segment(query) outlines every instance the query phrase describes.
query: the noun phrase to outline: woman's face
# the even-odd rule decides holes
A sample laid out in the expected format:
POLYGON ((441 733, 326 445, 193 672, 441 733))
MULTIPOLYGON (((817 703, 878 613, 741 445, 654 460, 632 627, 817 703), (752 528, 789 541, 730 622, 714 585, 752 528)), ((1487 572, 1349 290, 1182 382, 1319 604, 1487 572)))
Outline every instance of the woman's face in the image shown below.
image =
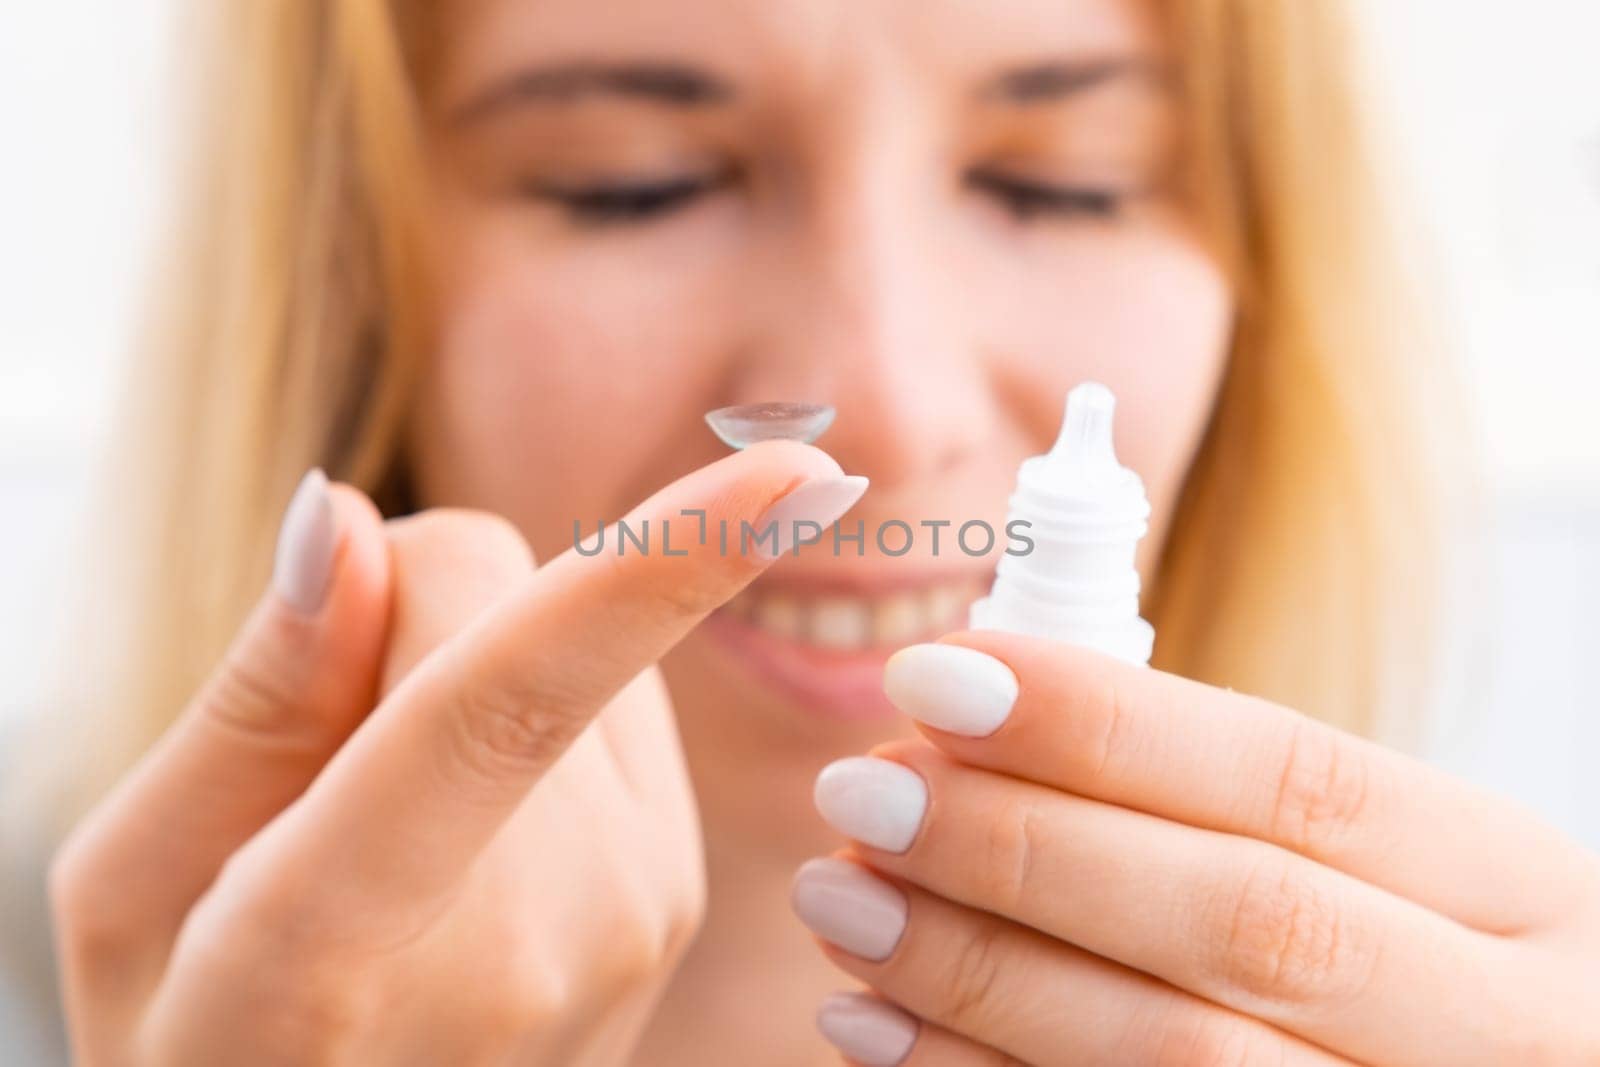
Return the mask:
POLYGON ((1001 529, 1018 462, 1051 444, 1069 388, 1091 378, 1119 396, 1118 454, 1145 479, 1158 522, 1141 556, 1148 568, 1211 408, 1231 326, 1231 295, 1175 193, 1175 106, 1160 77, 1165 42, 1153 12, 1134 0, 765 0, 461 0, 443 7, 426 105, 437 188, 432 218, 443 259, 441 334, 411 438, 422 500, 493 509, 517 521, 543 559, 571 546, 575 520, 589 533, 670 480, 726 452, 701 419, 712 407, 768 400, 823 401, 838 408, 835 426, 817 443, 872 486, 846 523, 866 522, 865 552, 825 542, 782 562, 680 647, 664 666, 701 784, 731 754, 762 775, 808 740, 803 767, 893 729, 876 682, 887 649, 958 626, 965 605, 984 587, 1005 538, 986 559, 958 550, 952 532, 970 518, 1001 529), (883 555, 870 532, 891 519, 920 531, 906 556, 883 555), (925 521, 950 520, 935 552, 925 521))

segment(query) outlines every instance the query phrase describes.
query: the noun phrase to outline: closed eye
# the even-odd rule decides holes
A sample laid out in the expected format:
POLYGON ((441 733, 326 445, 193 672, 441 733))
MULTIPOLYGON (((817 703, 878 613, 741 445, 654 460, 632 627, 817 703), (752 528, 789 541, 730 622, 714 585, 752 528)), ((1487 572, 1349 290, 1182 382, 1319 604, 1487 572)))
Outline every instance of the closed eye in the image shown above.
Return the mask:
POLYGON ((997 198, 1017 219, 1026 221, 1040 216, 1114 218, 1121 210, 1124 194, 1106 189, 1052 185, 1018 178, 989 170, 976 170, 968 174, 966 182, 969 187, 997 198))
POLYGON ((686 176, 647 182, 603 182, 590 185, 571 186, 534 182, 522 183, 524 195, 558 204, 577 222, 591 224, 641 222, 669 214, 728 184, 732 178, 731 172, 718 174, 686 176))
MULTIPOLYGON (((641 222, 667 215, 730 183, 731 173, 688 176, 648 182, 605 182, 582 186, 565 186, 549 183, 528 182, 522 186, 525 195, 559 204, 576 222, 594 224, 641 222)), ((1039 216, 1112 218, 1119 214, 1124 194, 1104 189, 1050 185, 986 170, 976 170, 967 175, 968 187, 998 198, 1011 213, 1024 222, 1039 216)))

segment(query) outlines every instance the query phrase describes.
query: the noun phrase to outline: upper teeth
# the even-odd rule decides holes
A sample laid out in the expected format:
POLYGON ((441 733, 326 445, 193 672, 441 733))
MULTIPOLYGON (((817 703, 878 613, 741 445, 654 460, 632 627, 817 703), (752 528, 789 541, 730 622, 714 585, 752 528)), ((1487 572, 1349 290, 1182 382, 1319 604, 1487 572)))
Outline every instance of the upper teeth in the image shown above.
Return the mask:
POLYGON ((898 646, 964 625, 966 608, 983 591, 973 582, 958 582, 872 598, 832 595, 804 599, 781 593, 758 593, 747 590, 728 604, 725 610, 773 634, 831 649, 858 649, 877 645, 898 646))

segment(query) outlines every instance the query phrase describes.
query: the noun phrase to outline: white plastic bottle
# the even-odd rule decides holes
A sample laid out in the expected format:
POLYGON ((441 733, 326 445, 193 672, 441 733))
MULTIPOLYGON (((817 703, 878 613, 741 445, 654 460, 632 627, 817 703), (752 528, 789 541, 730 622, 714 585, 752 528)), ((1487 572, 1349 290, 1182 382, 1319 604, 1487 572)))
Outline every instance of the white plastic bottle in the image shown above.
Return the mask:
POLYGON ((1002 630, 1066 641, 1092 648, 1137 664, 1148 664, 1154 641, 1154 628, 1139 615, 1140 578, 1134 562, 1137 544, 1147 531, 1150 508, 1140 477, 1117 462, 1113 445, 1114 396, 1106 386, 1086 382, 1070 391, 1060 435, 1049 453, 1029 458, 1020 465, 1015 492, 1010 499, 1007 529, 1033 540, 1030 552, 1002 557, 990 594, 971 606, 970 624, 973 629, 1002 630))

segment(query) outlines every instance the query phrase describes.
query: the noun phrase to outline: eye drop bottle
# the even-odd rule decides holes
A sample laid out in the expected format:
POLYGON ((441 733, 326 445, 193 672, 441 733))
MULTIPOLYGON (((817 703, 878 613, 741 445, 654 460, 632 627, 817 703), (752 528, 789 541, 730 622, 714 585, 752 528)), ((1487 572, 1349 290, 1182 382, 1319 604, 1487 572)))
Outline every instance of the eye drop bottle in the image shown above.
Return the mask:
POLYGON ((1113 446, 1114 395, 1104 385, 1084 382, 1070 392, 1059 437, 1048 453, 1023 460, 1009 505, 1007 529, 1032 540, 1032 549, 1002 556, 990 594, 972 605, 969 625, 974 629, 1002 630, 1075 643, 1142 665, 1149 663, 1154 641, 1154 628, 1139 615, 1140 578, 1134 562, 1137 544, 1147 531, 1150 508, 1140 477, 1118 463, 1113 446))

